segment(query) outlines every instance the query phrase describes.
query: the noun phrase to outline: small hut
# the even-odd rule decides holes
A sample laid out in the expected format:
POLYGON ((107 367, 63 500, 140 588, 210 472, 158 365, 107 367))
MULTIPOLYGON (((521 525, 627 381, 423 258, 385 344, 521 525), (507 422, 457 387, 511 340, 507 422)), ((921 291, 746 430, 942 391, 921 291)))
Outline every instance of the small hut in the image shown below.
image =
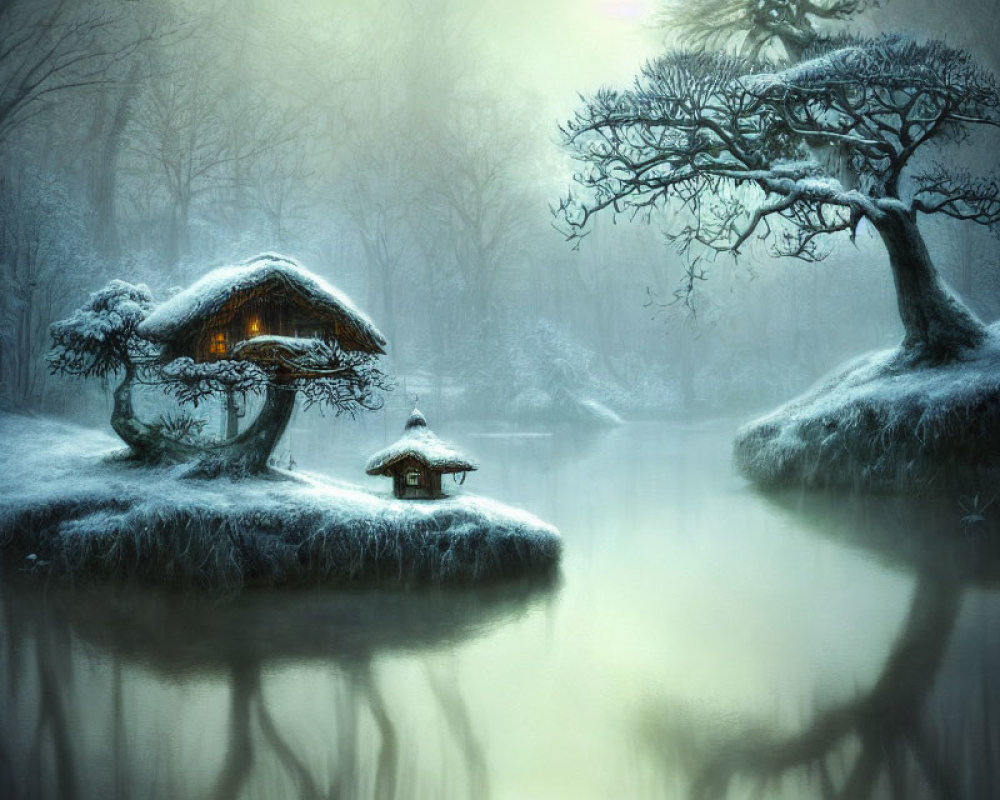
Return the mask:
POLYGON ((425 499, 442 497, 442 474, 464 473, 478 469, 477 465, 467 459, 451 445, 440 440, 427 426, 426 418, 415 408, 406 423, 403 436, 395 443, 372 456, 366 467, 367 474, 392 477, 395 497, 409 499, 425 499))
MULTIPOLYGON (((308 348, 338 345, 341 350, 383 355, 386 340, 370 321, 343 293, 290 258, 273 254, 263 254, 242 263, 212 271, 156 308, 139 326, 139 334, 163 345, 162 360, 167 361, 186 356, 198 363, 232 359, 293 365, 308 348)), ((237 435, 241 415, 232 391, 226 393, 223 424, 226 439, 237 435)))
POLYGON ((164 345, 164 357, 167 361, 185 355, 200 363, 234 357, 237 346, 242 342, 264 336, 318 340, 339 345, 342 350, 382 354, 386 341, 368 318, 340 291, 290 258, 271 254, 265 254, 236 265, 214 270, 155 309, 140 326, 139 334, 164 345))

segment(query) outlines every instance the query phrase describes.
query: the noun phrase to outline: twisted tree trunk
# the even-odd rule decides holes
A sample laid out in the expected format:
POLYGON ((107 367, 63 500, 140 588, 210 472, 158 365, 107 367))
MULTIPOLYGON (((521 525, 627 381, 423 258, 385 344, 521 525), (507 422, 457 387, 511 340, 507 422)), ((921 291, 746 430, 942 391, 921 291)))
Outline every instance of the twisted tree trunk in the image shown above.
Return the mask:
POLYGON ((200 445, 183 442, 171 438, 140 420, 135 413, 132 395, 136 374, 135 365, 127 364, 122 382, 115 390, 111 425, 118 436, 129 445, 135 459, 151 463, 166 461, 182 462, 200 460, 200 464, 192 474, 209 476, 221 473, 258 474, 267 470, 269 458, 288 425, 295 403, 296 390, 290 385, 273 379, 267 386, 263 408, 252 424, 240 435, 220 443, 200 445))
POLYGON ((95 224, 98 248, 108 258, 113 261, 118 259, 121 248, 116 211, 120 158, 133 102, 138 92, 139 64, 136 60, 131 66, 115 103, 109 128, 103 143, 95 171, 94 186, 95 224))
POLYGON ((256 474, 266 470, 270 456, 287 427, 295 404, 296 390, 290 385, 273 379, 267 384, 264 405, 254 422, 241 434, 217 447, 218 454, 225 462, 238 471, 256 474))
POLYGON ((184 461, 196 457, 200 452, 198 448, 167 437, 140 420, 135 414, 132 392, 136 376, 136 370, 133 364, 129 363, 125 365, 125 374, 122 381, 115 390, 111 424, 115 433, 129 445, 135 458, 147 462, 154 463, 165 460, 184 461))
POLYGON ((914 211, 887 211, 879 220, 872 220, 888 251, 894 279, 900 316, 906 332, 902 346, 911 362, 943 363, 959 358, 963 351, 976 347, 984 341, 986 334, 985 326, 944 284, 932 262, 924 240, 916 224, 914 211))

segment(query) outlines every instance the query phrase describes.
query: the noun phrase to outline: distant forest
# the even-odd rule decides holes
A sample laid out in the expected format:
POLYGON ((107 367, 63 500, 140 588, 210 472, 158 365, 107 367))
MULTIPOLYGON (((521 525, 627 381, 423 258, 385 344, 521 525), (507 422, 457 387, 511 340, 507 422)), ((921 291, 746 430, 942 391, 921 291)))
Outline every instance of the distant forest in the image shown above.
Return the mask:
MULTIPOLYGON (((710 264, 687 292, 684 264, 655 225, 599 223, 576 251, 552 226, 551 207, 570 180, 572 165, 558 146, 557 129, 577 99, 568 95, 561 120, 541 90, 508 69, 517 55, 496 47, 465 2, 385 3, 361 11, 351 3, 290 6, 277 0, 231 0, 217 3, 38 0, 7 0, 0 10, 0 408, 93 418, 109 401, 101 386, 87 389, 47 374, 48 328, 111 278, 147 283, 159 301, 213 267, 267 250, 288 253, 341 288, 370 315, 389 341, 386 371, 397 376, 400 406, 418 392, 456 416, 513 418, 557 409, 562 396, 593 398, 629 418, 748 413, 791 396, 850 354, 898 343, 901 334, 884 254, 864 231, 816 264, 774 259, 764 250, 710 264)), ((967 0, 945 9, 930 0, 888 0, 856 21, 862 32, 891 30, 938 36, 970 49, 992 69, 1000 68, 1000 17, 995 0, 967 0)), ((929 230, 936 261, 955 290, 988 322, 1000 315, 1000 250, 987 232, 941 222, 929 230)), ((649 22, 650 57, 672 33, 649 22)), ((996 157, 972 143, 962 151, 973 161, 996 157)))

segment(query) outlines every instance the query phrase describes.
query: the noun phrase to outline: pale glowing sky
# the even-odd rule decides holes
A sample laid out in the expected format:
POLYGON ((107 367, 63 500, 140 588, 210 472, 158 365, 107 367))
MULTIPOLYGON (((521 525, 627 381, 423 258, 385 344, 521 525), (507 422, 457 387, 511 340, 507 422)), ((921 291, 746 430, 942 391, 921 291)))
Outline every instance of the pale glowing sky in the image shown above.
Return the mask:
POLYGON ((601 0, 597 4, 599 12, 608 17, 626 20, 638 20, 643 18, 649 11, 648 4, 642 0, 601 0))
MULTIPOLYGON (((276 23, 287 23, 306 10, 334 30, 357 29, 369 37, 383 34, 387 43, 421 35, 409 21, 422 16, 433 31, 440 23, 462 33, 458 35, 486 80, 522 91, 540 105, 539 112, 555 118, 567 116, 577 104, 577 93, 587 92, 606 84, 628 83, 644 61, 661 50, 661 36, 647 22, 658 0, 422 0, 385 0, 368 4, 350 0, 256 0, 263 4, 272 3, 276 23)), ((441 34, 442 41, 449 38, 446 32, 441 34)))
POLYGON ((576 93, 593 89, 604 84, 622 84, 630 81, 644 61, 660 51, 660 37, 647 23, 653 0, 508 0, 508 2, 483 4, 482 32, 499 60, 517 65, 520 79, 537 91, 543 101, 567 112, 577 105, 576 93))
MULTIPOLYGON (((439 37, 429 43, 442 54, 457 38, 475 63, 468 68, 481 71, 486 81, 501 81, 506 87, 530 93, 549 114, 563 117, 575 107, 577 92, 587 93, 602 85, 628 84, 644 61, 663 51, 663 35, 650 22, 661 0, 364 0, 229 0, 240 19, 267 18, 264 28, 287 27, 290 32, 304 25, 310 35, 319 27, 333 32, 354 31, 371 51, 391 52, 392 47, 406 47, 419 37, 439 37)), ((882 10, 858 21, 858 28, 872 32, 889 27, 946 36, 962 46, 970 46, 968 0, 954 4, 944 19, 934 0, 892 0, 882 10)), ((206 9, 201 0, 174 0, 194 11, 206 9)))

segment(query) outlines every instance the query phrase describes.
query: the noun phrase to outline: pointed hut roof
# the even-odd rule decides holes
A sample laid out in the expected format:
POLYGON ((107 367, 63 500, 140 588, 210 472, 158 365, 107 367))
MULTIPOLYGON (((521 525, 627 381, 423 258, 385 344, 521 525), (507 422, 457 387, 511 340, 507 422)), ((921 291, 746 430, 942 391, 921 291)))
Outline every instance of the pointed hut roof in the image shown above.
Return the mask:
POLYGON ((452 445, 441 440, 430 430, 423 414, 415 408, 406 422, 403 436, 395 443, 373 455, 367 464, 366 473, 370 475, 386 475, 393 465, 407 458, 413 458, 421 462, 430 469, 443 473, 467 472, 476 470, 478 465, 470 461, 452 445))
POLYGON ((167 342, 185 334, 219 312, 235 294, 260 289, 268 285, 283 285, 299 295, 316 313, 329 317, 350 329, 353 338, 368 352, 382 353, 386 340, 370 320, 339 290, 292 259, 268 252, 233 266, 223 267, 209 272, 191 286, 175 295, 154 309, 139 327, 139 334, 154 341, 167 342))

